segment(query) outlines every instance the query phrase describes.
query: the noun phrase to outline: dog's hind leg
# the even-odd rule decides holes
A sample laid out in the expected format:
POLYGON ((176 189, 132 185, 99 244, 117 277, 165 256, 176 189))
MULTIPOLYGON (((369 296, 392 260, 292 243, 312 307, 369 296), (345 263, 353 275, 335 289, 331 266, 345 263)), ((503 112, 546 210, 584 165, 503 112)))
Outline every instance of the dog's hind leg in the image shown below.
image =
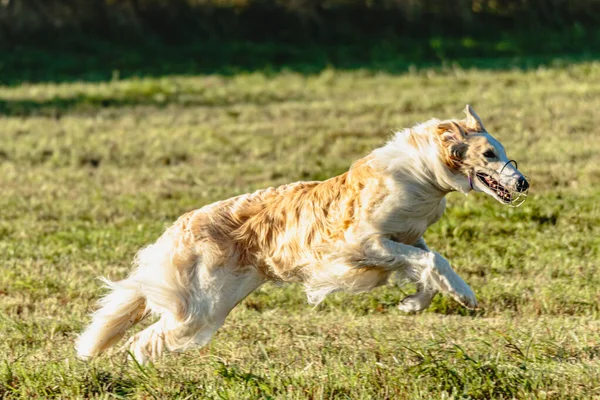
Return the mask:
POLYGON ((184 307, 178 315, 168 311, 164 312, 159 321, 132 337, 124 346, 139 363, 144 363, 150 359, 156 359, 165 351, 182 352, 191 348, 206 345, 215 333, 223 324, 230 311, 242 300, 264 282, 264 277, 257 272, 254 267, 231 268, 226 266, 208 267, 202 265, 198 267, 196 285, 188 292, 184 307))

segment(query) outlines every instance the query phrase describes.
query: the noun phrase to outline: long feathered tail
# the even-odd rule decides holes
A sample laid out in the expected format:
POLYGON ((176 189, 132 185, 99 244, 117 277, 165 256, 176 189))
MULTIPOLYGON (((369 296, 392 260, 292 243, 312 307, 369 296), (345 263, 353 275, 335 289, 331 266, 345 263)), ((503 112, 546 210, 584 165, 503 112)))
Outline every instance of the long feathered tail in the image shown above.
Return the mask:
POLYGON ((82 334, 77 338, 76 349, 78 357, 82 359, 90 359, 102 353, 121 339, 127 330, 143 319, 147 315, 146 308, 146 300, 140 290, 138 283, 129 278, 118 282, 112 282, 103 278, 104 283, 112 291, 100 300, 100 308, 94 313, 92 322, 82 334))

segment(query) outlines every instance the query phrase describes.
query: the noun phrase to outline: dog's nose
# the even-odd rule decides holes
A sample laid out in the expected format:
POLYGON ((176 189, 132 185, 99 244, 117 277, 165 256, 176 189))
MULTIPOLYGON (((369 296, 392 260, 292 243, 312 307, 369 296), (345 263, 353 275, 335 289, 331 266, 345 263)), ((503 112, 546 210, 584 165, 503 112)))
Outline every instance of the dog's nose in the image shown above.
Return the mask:
POLYGON ((518 192, 522 192, 526 191, 529 187, 529 183, 528 182, 524 177, 520 177, 518 181, 517 182, 516 187, 518 192))

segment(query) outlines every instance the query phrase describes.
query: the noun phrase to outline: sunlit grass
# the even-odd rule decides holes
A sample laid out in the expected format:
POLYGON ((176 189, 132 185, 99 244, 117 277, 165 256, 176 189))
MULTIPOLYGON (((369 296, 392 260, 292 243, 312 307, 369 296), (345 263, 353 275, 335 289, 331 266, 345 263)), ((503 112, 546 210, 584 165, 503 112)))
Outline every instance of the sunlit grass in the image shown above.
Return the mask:
POLYGON ((291 72, 133 79, 103 83, 36 84, 0 88, 0 254, 0 397, 106 397, 110 396, 220 398, 437 398, 443 396, 482 398, 554 398, 599 396, 599 341, 600 155, 600 63, 589 62, 527 71, 418 70, 402 75, 328 69, 310 76, 291 72), (460 117, 466 102, 473 105, 485 123, 532 180, 531 198, 519 209, 509 209, 482 195, 450 195, 447 215, 425 235, 430 246, 446 256, 477 293, 482 309, 470 312, 439 295, 427 313, 406 317, 394 307, 411 288, 386 287, 357 296, 336 293, 315 309, 308 306, 299 287, 265 285, 237 307, 208 348, 168 357, 145 369, 124 362, 123 355, 106 356, 89 365, 74 359, 73 341, 102 292, 96 276, 125 277, 135 251, 154 240, 180 214, 216 200, 263 187, 299 180, 323 179, 344 171, 352 162, 385 141, 391 131, 434 117, 460 117))

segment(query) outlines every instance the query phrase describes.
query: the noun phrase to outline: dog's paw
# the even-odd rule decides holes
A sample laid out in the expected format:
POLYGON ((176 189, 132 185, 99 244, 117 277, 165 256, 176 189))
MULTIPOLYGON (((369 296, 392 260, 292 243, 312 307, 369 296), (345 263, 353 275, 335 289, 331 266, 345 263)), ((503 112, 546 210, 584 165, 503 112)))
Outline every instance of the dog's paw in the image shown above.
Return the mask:
POLYGON ((139 333, 128 339, 128 340, 118 351, 126 355, 126 360, 131 362, 135 362, 140 365, 146 365, 150 359, 148 355, 143 350, 141 346, 139 346, 139 333))
POLYGON ((401 311, 408 313, 414 313, 422 311, 427 308, 429 304, 424 305, 416 295, 412 295, 403 299, 397 307, 401 311))
POLYGON ((451 267, 447 260, 437 253, 434 253, 434 264, 439 278, 438 283, 442 291, 449 294, 458 302, 467 308, 472 309, 477 308, 477 302, 475 294, 471 288, 451 267))
POLYGON ((459 303, 465 307, 469 309, 477 309, 478 303, 475 295, 471 288, 467 284, 463 284, 465 285, 458 291, 451 290, 450 295, 459 303))
POLYGON ((398 309, 404 312, 409 313, 414 313, 422 311, 429 307, 432 301, 436 294, 436 291, 429 291, 421 290, 414 294, 406 297, 401 302, 398 306, 398 309))

